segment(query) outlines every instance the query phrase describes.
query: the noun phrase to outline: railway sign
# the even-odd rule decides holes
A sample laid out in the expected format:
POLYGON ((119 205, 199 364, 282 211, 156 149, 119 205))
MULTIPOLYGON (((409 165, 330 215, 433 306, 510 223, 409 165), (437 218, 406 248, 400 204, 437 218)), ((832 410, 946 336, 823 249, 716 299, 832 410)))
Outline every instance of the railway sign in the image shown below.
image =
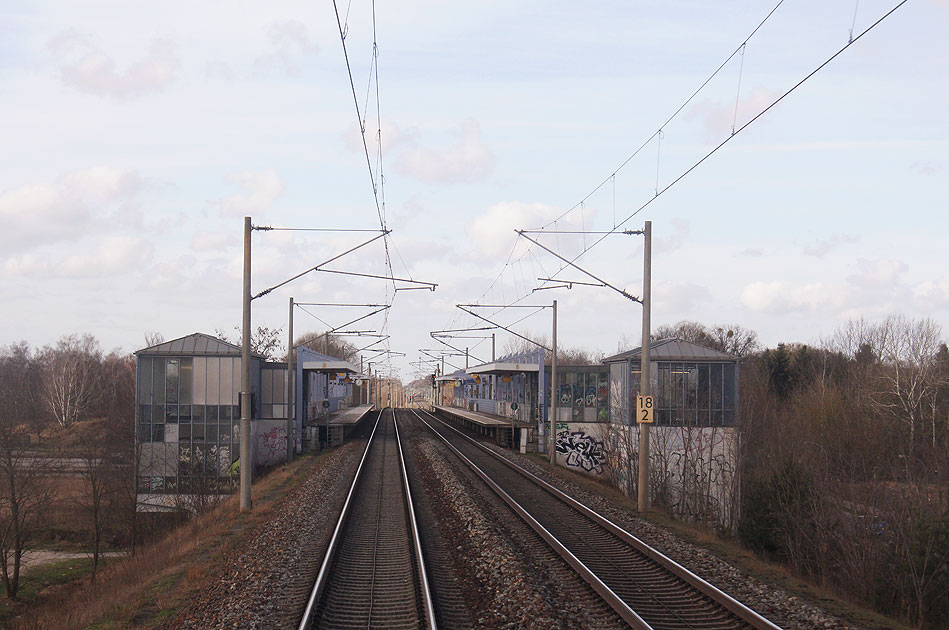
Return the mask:
POLYGON ((636 420, 638 424, 650 423, 650 424, 654 422, 654 396, 640 396, 642 395, 636 397, 636 420))

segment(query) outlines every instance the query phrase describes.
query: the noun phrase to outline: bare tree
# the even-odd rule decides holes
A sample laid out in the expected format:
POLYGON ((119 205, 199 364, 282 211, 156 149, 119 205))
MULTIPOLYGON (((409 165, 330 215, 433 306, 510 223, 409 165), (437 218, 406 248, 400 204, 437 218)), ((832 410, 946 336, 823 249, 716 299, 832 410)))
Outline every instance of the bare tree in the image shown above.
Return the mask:
MULTIPOLYGON (((251 351, 271 361, 275 361, 283 351, 282 333, 283 329, 264 326, 258 326, 251 334, 251 351)), ((242 330, 240 326, 234 326, 231 336, 220 328, 215 330, 216 336, 224 341, 238 346, 242 345, 242 330)))
POLYGON ((42 367, 42 396, 49 410, 60 426, 65 427, 84 417, 95 403, 99 394, 98 367, 102 354, 97 340, 89 334, 80 336, 68 335, 61 338, 54 347, 45 347, 39 357, 42 367))
POLYGON ((356 346, 340 336, 334 336, 331 334, 326 334, 316 331, 309 331, 297 337, 294 342, 294 346, 304 345, 312 350, 329 355, 345 361, 358 361, 359 357, 359 351, 356 346))
POLYGON ((103 538, 109 524, 114 518, 119 502, 122 485, 121 472, 126 469, 121 460, 128 455, 122 452, 121 434, 117 434, 116 427, 105 418, 79 422, 70 426, 61 437, 61 446, 65 454, 80 461, 80 474, 86 485, 85 492, 74 499, 81 512, 87 517, 92 551, 92 578, 94 581, 98 569, 103 538))
POLYGON ((29 434, 34 430, 38 408, 35 364, 28 346, 25 343, 5 349, 0 355, 0 486, 0 570, 7 596, 16 598, 20 585, 20 572, 23 553, 39 526, 40 511, 52 501, 53 491, 48 479, 49 459, 35 456, 28 450, 29 434))
POLYGON ((710 327, 695 321, 683 320, 674 325, 663 325, 656 328, 651 336, 653 341, 666 338, 676 338, 709 348, 743 357, 758 350, 760 346, 756 332, 735 324, 720 324, 710 327))

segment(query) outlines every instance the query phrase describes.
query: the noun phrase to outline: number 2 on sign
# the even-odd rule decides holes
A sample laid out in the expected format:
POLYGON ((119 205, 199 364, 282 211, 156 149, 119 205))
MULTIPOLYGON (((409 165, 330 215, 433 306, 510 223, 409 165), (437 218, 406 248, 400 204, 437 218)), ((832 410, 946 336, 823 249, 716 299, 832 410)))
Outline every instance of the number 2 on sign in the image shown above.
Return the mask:
POLYGON ((654 423, 654 400, 653 396, 637 396, 636 403, 636 415, 638 423, 654 423))

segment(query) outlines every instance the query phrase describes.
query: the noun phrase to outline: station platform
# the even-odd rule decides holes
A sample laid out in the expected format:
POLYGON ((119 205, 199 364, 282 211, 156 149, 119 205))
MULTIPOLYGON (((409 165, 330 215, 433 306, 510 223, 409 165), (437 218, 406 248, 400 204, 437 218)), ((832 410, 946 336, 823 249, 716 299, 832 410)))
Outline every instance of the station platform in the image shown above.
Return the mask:
POLYGON ((374 408, 374 405, 362 405, 339 410, 331 413, 329 423, 331 425, 353 425, 362 420, 364 416, 374 408))
POLYGON ((374 405, 362 405, 339 410, 331 413, 329 418, 326 438, 329 447, 338 446, 344 443, 346 435, 357 425, 374 409, 374 405))
POLYGON ((523 452, 531 425, 527 423, 491 414, 452 407, 434 405, 433 409, 435 414, 450 422, 460 425, 468 430, 488 437, 496 442, 500 446, 508 448, 516 448, 520 447, 523 452))

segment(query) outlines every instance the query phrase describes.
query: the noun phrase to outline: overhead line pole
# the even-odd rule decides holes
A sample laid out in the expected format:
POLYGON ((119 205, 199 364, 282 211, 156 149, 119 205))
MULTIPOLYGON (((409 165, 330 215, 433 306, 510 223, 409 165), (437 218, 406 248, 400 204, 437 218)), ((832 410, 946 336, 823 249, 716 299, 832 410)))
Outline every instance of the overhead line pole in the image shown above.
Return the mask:
MULTIPOLYGON (((650 319, 651 297, 651 221, 645 221, 644 253, 644 275, 643 279, 641 369, 640 396, 648 396, 650 387, 650 347, 651 325, 650 319)), ((645 512, 649 506, 648 486, 649 482, 649 423, 639 423, 639 440, 638 501, 637 506, 639 512, 645 512)))
POLYGON ((241 411, 240 434, 240 511, 244 512, 252 509, 251 485, 252 481, 251 424, 251 387, 250 368, 251 352, 250 348, 251 322, 251 217, 244 217, 244 249, 242 303, 242 339, 240 407, 241 411))
POLYGON ((557 300, 553 300, 552 346, 551 375, 551 384, 550 388, 551 394, 549 428, 550 435, 549 438, 549 458, 551 464, 556 464, 555 437, 555 428, 557 405, 557 394, 555 388, 557 381, 557 300))
POLYGON ((287 372, 286 394, 287 412, 287 462, 292 461, 295 450, 294 438, 295 418, 293 411, 293 379, 294 375, 293 364, 293 319, 294 297, 289 297, 289 306, 288 337, 287 372))

